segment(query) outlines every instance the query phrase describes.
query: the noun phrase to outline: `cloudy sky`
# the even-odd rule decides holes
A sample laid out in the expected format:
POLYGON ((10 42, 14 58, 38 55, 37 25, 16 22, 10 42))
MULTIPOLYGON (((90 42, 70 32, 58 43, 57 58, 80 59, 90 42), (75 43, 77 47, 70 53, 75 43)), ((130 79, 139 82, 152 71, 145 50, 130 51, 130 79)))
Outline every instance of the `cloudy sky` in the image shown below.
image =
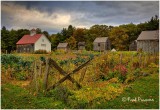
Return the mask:
POLYGON ((159 2, 157 1, 89 1, 91 2, 83 1, 27 1, 29 2, 21 1, 13 1, 9 2, 9 1, 4 2, 5 1, 1 2, 1 24, 2 26, 6 26, 7 29, 16 29, 25 28, 29 29, 34 28, 40 28, 49 32, 50 34, 59 32, 64 28, 71 24, 72 25, 76 27, 88 28, 95 24, 101 24, 117 26, 117 25, 131 23, 131 22, 136 24, 142 22, 149 21, 152 16, 159 15, 159 2))

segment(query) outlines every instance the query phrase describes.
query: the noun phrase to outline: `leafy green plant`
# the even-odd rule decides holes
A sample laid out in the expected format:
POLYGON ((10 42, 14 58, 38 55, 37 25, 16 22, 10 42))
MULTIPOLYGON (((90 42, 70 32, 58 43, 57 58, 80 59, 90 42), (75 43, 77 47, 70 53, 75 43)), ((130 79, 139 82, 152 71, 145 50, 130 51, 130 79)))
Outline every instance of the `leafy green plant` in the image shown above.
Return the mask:
POLYGON ((10 54, 3 54, 1 57, 1 62, 3 66, 6 70, 8 69, 12 69, 14 70, 10 73, 12 77, 17 79, 20 80, 26 80, 28 77, 28 73, 27 75, 26 71, 31 71, 31 67, 33 60, 34 59, 29 60, 29 58, 26 60, 19 56, 17 56, 10 54))
POLYGON ((47 54, 47 51, 45 50, 37 50, 33 53, 38 54, 47 54))
POLYGON ((50 92, 46 95, 50 97, 50 96, 54 98, 55 100, 59 100, 65 102, 63 103, 67 103, 68 99, 69 96, 73 94, 65 87, 63 86, 59 86, 57 87, 53 90, 50 91, 50 92))

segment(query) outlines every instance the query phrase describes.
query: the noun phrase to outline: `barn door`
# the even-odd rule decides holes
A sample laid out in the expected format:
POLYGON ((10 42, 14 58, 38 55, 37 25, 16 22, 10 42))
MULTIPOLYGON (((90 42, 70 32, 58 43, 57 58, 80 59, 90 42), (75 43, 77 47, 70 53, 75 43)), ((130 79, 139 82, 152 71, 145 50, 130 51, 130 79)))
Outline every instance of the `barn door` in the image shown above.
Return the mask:
POLYGON ((100 51, 105 50, 105 45, 106 44, 102 43, 100 45, 100 51))

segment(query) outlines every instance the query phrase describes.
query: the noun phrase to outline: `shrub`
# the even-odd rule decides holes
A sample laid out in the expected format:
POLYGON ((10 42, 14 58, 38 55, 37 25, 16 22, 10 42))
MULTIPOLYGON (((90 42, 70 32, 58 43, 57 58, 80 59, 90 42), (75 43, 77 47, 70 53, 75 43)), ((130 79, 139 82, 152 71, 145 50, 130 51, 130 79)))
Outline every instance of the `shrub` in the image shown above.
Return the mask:
POLYGON ((129 83, 135 81, 136 78, 134 74, 132 73, 134 72, 129 72, 131 73, 127 75, 126 78, 125 83, 129 83))
POLYGON ((118 83, 119 82, 118 78, 113 78, 108 81, 111 83, 118 83))
POLYGON ((133 76, 134 75, 136 77, 138 77, 142 75, 141 73, 141 69, 139 68, 137 68, 134 72, 133 76))
POLYGON ((124 82, 126 78, 127 70, 125 66, 123 65, 116 65, 113 70, 113 71, 118 73, 117 76, 121 82, 124 82))
POLYGON ((33 53, 38 54, 47 54, 47 51, 45 50, 37 50, 33 53))
POLYGON ((16 79, 21 80, 27 80, 28 78, 28 76, 26 72, 22 71, 18 73, 16 73, 14 74, 16 79))
POLYGON ((63 86, 59 86, 57 87, 53 90, 51 90, 48 94, 48 96, 52 96, 55 100, 59 100, 65 102, 63 103, 67 103, 68 99, 69 96, 73 94, 65 87, 63 86))
POLYGON ((78 99, 74 96, 76 95, 71 95, 73 96, 69 96, 67 103, 67 104, 70 108, 79 109, 85 109, 87 107, 88 103, 88 101, 83 99, 78 99))
POLYGON ((31 65, 33 61, 28 60, 30 59, 25 60, 21 57, 10 54, 9 55, 3 54, 1 57, 1 61, 3 68, 5 68, 7 71, 8 69, 12 71, 9 71, 9 73, 12 78, 15 78, 19 80, 25 80, 29 77, 28 76, 26 71, 30 71, 31 69, 31 65))

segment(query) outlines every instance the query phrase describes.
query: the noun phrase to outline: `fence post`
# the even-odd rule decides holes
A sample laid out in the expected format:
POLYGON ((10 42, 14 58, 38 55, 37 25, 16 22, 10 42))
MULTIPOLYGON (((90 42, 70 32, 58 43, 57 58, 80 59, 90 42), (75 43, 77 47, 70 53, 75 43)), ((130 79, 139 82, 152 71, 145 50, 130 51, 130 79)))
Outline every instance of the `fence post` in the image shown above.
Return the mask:
POLYGON ((37 78, 37 65, 35 60, 34 71, 34 79, 36 91, 36 93, 38 93, 38 89, 37 78))
POLYGON ((40 60, 39 65, 39 76, 42 76, 42 62, 40 60))
POLYGON ((46 60, 46 67, 44 79, 44 90, 46 91, 48 85, 48 81, 49 69, 49 64, 50 58, 49 58, 47 59, 46 60))

